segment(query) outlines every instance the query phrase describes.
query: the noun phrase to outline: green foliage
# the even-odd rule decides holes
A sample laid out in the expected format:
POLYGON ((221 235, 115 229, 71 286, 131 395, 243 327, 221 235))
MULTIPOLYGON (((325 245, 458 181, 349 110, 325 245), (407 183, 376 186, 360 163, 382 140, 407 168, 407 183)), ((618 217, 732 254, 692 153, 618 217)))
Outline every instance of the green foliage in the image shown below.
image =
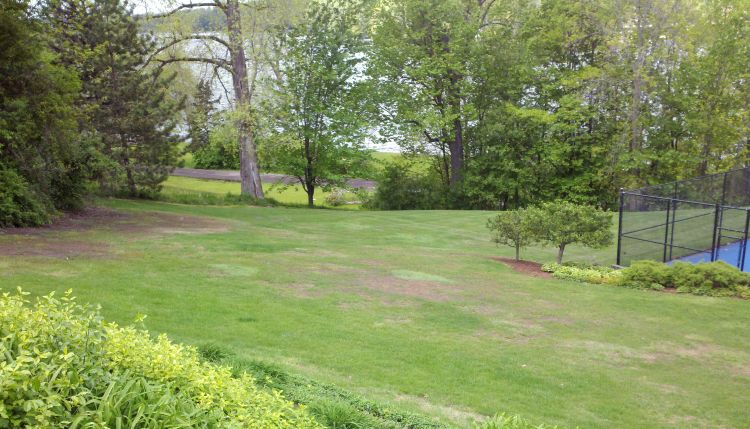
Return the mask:
POLYGON ((163 334, 153 340, 147 332, 103 322, 98 314, 78 306, 68 291, 63 298, 57 299, 52 295, 40 298, 32 305, 20 291, 13 295, 6 293, 0 298, 0 427, 121 427, 166 428, 189 427, 315 428, 320 426, 311 418, 278 395, 259 389, 250 377, 233 378, 229 369, 201 361, 194 349, 171 343, 163 334))
POLYGON ((560 264, 552 263, 554 264, 546 264, 542 265, 542 271, 552 273, 555 278, 595 284, 619 284, 622 271, 603 266, 588 265, 560 264))
POLYGON ((629 267, 622 270, 622 274, 620 284, 627 287, 642 289, 649 289, 660 290, 672 284, 671 279, 672 267, 663 263, 654 261, 636 261, 629 267))
MULTIPOLYGON (((27 193, 21 197, 19 186, 6 190, 5 205, 10 192, 27 202, 19 206, 14 203, 14 215, 0 213, 2 217, 27 218, 22 224, 46 223, 44 212, 53 209, 80 209, 93 162, 85 138, 79 135, 75 102, 80 86, 79 78, 72 70, 59 64, 56 57, 46 46, 47 36, 44 26, 26 10, 31 6, 25 1, 3 1, 0 6, 0 106, 0 168, 12 170, 23 178, 26 184, 20 187, 33 190, 34 197, 27 193), (47 208, 42 209, 39 204, 30 203, 34 199, 41 201, 47 208)), ((3 181, 19 184, 18 180, 10 177, 5 171, 3 181)), ((10 210, 6 204, 4 210, 10 210)))
POLYGON ((369 152, 364 148, 365 130, 363 96, 364 88, 356 71, 363 62, 363 43, 355 29, 359 3, 344 1, 314 1, 309 4, 304 21, 284 30, 278 39, 284 50, 284 61, 280 62, 282 77, 276 81, 274 87, 275 99, 267 105, 271 118, 268 127, 268 143, 263 146, 271 170, 297 178, 308 195, 308 205, 313 207, 315 188, 330 189, 344 184, 347 177, 366 175, 366 170, 370 163, 369 152))
POLYGON ((638 261, 623 270, 620 284, 626 287, 656 289, 673 289, 680 293, 711 296, 732 296, 750 299, 750 275, 722 261, 707 263, 692 264, 684 262, 678 262, 668 265, 652 261, 638 261))
POLYGON ((444 188, 440 183, 440 179, 433 174, 414 171, 404 167, 403 164, 391 163, 384 167, 383 171, 378 178, 378 186, 374 195, 366 204, 367 208, 383 210, 398 210, 437 209, 446 207, 447 196, 444 188))
POLYGON ((240 166, 240 157, 236 127, 231 122, 230 118, 223 118, 214 125, 207 134, 207 144, 196 147, 191 144, 193 152, 194 167, 205 169, 218 169, 237 170, 240 166))
POLYGON ((476 424, 472 427, 475 429, 556 429, 558 426, 535 425, 524 419, 518 416, 516 416, 501 414, 502 415, 497 415, 480 424, 476 424))
POLYGON ((536 239, 534 235, 535 231, 531 224, 531 220, 527 214, 527 210, 520 209, 517 210, 501 212, 487 221, 487 226, 491 233, 491 239, 494 243, 515 247, 515 259, 520 261, 520 249, 533 243, 536 239))
POLYGON ((543 204, 536 208, 529 210, 530 223, 533 227, 535 237, 540 241, 556 246, 558 250, 557 264, 561 264, 565 247, 570 244, 576 243, 590 248, 600 248, 609 245, 613 239, 613 234, 611 230, 612 220, 612 214, 600 210, 591 206, 579 205, 564 201, 556 201, 543 204))
POLYGON ((325 197, 326 204, 332 207, 337 207, 343 205, 347 203, 346 194, 346 189, 336 188, 331 190, 331 192, 325 197))
POLYGON ((59 61, 81 75, 81 87, 77 102, 79 114, 86 119, 80 124, 86 132, 93 135, 99 152, 111 162, 109 167, 95 174, 103 190, 115 195, 125 193, 132 197, 156 193, 178 160, 178 137, 175 130, 184 101, 169 90, 175 75, 167 76, 161 67, 148 66, 147 60, 155 48, 155 37, 142 33, 129 5, 117 0, 90 2, 82 0, 49 0, 42 9, 44 21, 49 24, 50 44, 53 50, 60 53, 59 61))
POLYGON ((28 182, 14 171, 7 168, 3 168, 0 163, 0 227, 11 227, 36 226, 49 223, 51 214, 49 205, 46 201, 30 188, 28 182))
POLYGON ((312 413, 329 429, 338 428, 405 429, 447 429, 451 427, 417 414, 401 411, 361 397, 332 385, 318 382, 305 377, 291 374, 275 366, 263 362, 240 360, 228 360, 237 376, 247 372, 253 375, 258 382, 270 389, 284 392, 285 397, 297 403, 309 405, 312 413))
POLYGON ((200 357, 205 360, 212 363, 218 363, 232 355, 231 351, 220 345, 215 343, 205 343, 198 346, 197 350, 200 357))

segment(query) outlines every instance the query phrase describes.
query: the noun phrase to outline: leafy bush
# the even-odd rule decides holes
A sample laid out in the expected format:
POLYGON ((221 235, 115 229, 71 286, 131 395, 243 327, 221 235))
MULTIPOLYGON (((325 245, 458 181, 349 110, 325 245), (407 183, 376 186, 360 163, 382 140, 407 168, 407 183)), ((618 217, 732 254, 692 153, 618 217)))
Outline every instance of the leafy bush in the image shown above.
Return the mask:
POLYGON ((343 205, 347 203, 346 196, 346 190, 339 188, 335 188, 325 197, 326 204, 333 207, 337 207, 343 205))
POLYGON ((541 269, 546 272, 552 273, 554 278, 564 279, 588 283, 599 284, 618 284, 621 276, 621 272, 617 270, 604 266, 569 264, 544 264, 541 269))
POLYGON ((660 289, 666 288, 675 290, 680 293, 689 293, 698 295, 719 296, 734 296, 750 300, 750 275, 722 261, 707 263, 692 264, 684 262, 678 262, 668 265, 653 261, 638 261, 623 270, 620 284, 626 287, 660 289))
POLYGON ((446 207, 446 195, 439 178, 433 175, 413 171, 399 164, 387 164, 378 181, 378 186, 374 196, 368 204, 366 208, 385 210, 412 210, 437 209, 446 207))
POLYGON ((147 332, 103 322, 97 313, 78 306, 68 292, 59 300, 52 295, 37 299, 32 305, 21 291, 13 295, 6 293, 0 298, 0 428, 18 427, 118 427, 163 428, 189 427, 206 428, 238 427, 253 428, 316 428, 320 427, 305 411, 282 398, 279 394, 260 389, 247 374, 233 379, 230 369, 201 361, 195 349, 172 343, 163 334, 153 340, 147 332))
POLYGON ((51 218, 51 204, 32 190, 28 182, 13 170, 0 166, 0 227, 12 227, 35 226, 46 224, 50 222, 51 218))
POLYGON ((208 169, 225 169, 236 170, 240 168, 239 148, 236 130, 230 121, 225 121, 218 126, 214 127, 209 134, 208 143, 194 150, 193 155, 193 160, 195 168, 208 169))
POLYGON ((672 271, 671 267, 663 263, 654 261, 639 261, 634 263, 630 267, 623 269, 620 281, 620 285, 632 288, 641 289, 649 289, 660 290, 671 285, 671 275, 672 271))

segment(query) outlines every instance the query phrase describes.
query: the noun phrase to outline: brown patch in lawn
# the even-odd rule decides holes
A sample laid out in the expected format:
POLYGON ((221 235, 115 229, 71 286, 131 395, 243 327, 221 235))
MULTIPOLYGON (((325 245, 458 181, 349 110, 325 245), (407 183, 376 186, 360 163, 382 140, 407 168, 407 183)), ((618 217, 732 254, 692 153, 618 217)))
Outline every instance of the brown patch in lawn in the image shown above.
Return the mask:
POLYGON ((102 229, 130 233, 196 233, 223 232, 228 230, 227 225, 208 218, 153 212, 123 212, 101 207, 89 207, 79 212, 65 214, 49 225, 32 228, 0 228, 0 235, 14 235, 37 236, 44 235, 54 232, 75 232, 102 229))
POLYGON ((416 298, 436 302, 446 302, 452 300, 455 296, 456 288, 443 283, 420 280, 408 280, 388 276, 390 277, 360 277, 355 284, 360 285, 370 290, 411 298, 416 298))
POLYGON ((5 256, 36 256, 68 259, 79 256, 85 256, 89 258, 101 258, 105 257, 110 253, 109 246, 104 243, 69 240, 64 241, 60 240, 24 240, 7 243, 0 243, 0 255, 5 256))
POLYGON ((0 237, 9 236, 7 240, 0 240, 0 256, 36 256, 60 258, 69 258, 77 256, 104 257, 111 253, 111 244, 94 240, 68 239, 59 233, 105 230, 123 234, 128 238, 136 238, 146 235, 223 232, 229 230, 226 225, 208 218, 160 213, 122 212, 100 207, 91 207, 79 212, 65 214, 49 225, 35 228, 0 228, 0 237))
POLYGON ((491 259, 498 261, 508 266, 518 273, 524 274, 532 277, 547 278, 552 278, 552 274, 541 271, 541 264, 530 261, 517 261, 511 258, 497 257, 492 257, 491 259))

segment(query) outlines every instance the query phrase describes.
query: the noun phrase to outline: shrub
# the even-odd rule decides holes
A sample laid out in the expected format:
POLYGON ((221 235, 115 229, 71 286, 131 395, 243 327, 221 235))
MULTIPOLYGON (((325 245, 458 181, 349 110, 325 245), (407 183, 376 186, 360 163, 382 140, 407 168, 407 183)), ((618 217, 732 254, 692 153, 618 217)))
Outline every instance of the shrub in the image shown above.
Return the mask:
POLYGON ((103 322, 97 313, 78 306, 68 292, 59 300, 50 295, 29 303, 21 291, 13 295, 7 293, 0 297, 0 427, 130 427, 153 428, 177 427, 220 428, 236 427, 257 428, 320 428, 312 417, 277 394, 260 389, 247 374, 234 379, 228 368, 201 361, 195 349, 172 343, 163 334, 153 340, 147 332, 103 322))
POLYGON ((553 273, 554 278, 571 280, 581 282, 597 284, 617 284, 621 275, 620 271, 608 267, 591 265, 577 264, 543 264, 542 271, 553 273))
POLYGON ((534 229, 534 236, 540 241, 545 242, 558 248, 557 263, 561 265, 564 251, 567 245, 576 243, 593 248, 599 248, 609 245, 613 239, 613 234, 611 230, 612 220, 612 215, 602 211, 592 206, 578 205, 564 201, 548 202, 527 212, 534 229))
POLYGON ((639 261, 634 263, 629 267, 622 270, 622 274, 620 280, 620 285, 638 289, 649 289, 660 290, 671 285, 671 275, 672 271, 671 267, 663 263, 654 261, 639 261))
POLYGON ((333 207, 337 207, 343 205, 347 203, 346 196, 346 190, 339 188, 335 188, 325 197, 326 204, 333 207))
POLYGON ((0 227, 12 227, 35 226, 49 223, 51 219, 51 204, 38 194, 32 190, 28 182, 13 170, 0 166, 0 227))
POLYGON ((432 174, 410 171, 408 167, 397 164, 390 164, 385 166, 384 170, 378 181, 377 189, 367 208, 386 210, 417 210, 445 208, 447 196, 439 178, 432 174))
POLYGON ((515 259, 520 261, 520 249, 534 242, 535 240, 534 232, 527 215, 527 210, 512 210, 498 213, 495 217, 488 219, 487 226, 491 233, 491 239, 494 243, 515 247, 515 259))
POLYGON ((236 170, 240 168, 240 154, 236 132, 231 122, 227 121, 213 128, 209 134, 208 143, 196 149, 193 153, 193 161, 195 168, 208 169, 227 169, 236 170))

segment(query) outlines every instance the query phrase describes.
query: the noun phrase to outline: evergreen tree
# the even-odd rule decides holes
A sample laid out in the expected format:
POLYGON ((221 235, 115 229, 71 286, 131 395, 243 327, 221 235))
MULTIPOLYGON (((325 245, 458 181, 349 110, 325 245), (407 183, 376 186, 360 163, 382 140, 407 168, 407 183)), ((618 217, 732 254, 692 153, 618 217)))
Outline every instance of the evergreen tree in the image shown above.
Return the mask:
POLYGON ((79 80, 74 72, 55 63, 55 57, 45 46, 47 40, 43 25, 30 14, 28 1, 4 0, 0 2, 0 100, 0 226, 36 224, 47 222, 53 209, 75 209, 81 207, 88 174, 86 164, 90 154, 77 132, 76 112, 72 107, 79 89, 79 80))
POLYGON ((190 112, 188 113, 187 120, 189 131, 190 143, 186 150, 193 153, 207 146, 210 141, 210 132, 214 125, 213 119, 216 101, 213 97, 210 81, 201 79, 198 84, 193 99, 190 112))
POLYGON ((128 3, 117 0, 51 0, 46 8, 46 15, 55 34, 53 46, 61 55, 62 60, 79 71, 83 81, 81 96, 82 108, 87 122, 82 126, 97 139, 99 149, 110 163, 97 177, 104 188, 112 192, 125 192, 131 196, 157 191, 177 161, 177 138, 174 132, 183 100, 175 100, 168 90, 172 77, 165 77, 159 67, 145 67, 148 56, 154 49, 154 36, 142 34, 128 3))

